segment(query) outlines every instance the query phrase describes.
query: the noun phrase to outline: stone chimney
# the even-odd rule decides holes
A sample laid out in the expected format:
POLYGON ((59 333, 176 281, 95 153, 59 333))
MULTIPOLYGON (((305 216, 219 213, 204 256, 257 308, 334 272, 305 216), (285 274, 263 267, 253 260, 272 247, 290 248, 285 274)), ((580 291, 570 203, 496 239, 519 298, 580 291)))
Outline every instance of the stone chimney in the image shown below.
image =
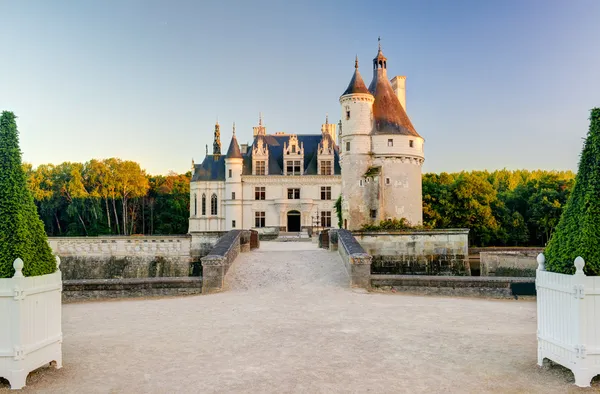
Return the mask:
POLYGON ((406 77, 404 76, 394 76, 396 77, 392 78, 391 83, 393 90, 397 96, 404 110, 407 111, 406 106, 406 90, 405 92, 406 77))

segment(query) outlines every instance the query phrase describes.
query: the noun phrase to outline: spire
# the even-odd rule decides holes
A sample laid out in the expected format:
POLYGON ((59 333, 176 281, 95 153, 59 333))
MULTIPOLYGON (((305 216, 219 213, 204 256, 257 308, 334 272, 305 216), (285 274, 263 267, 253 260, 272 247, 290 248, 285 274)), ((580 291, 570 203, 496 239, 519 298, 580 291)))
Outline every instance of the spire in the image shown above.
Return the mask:
POLYGON ((266 128, 263 124, 262 119, 262 112, 259 112, 259 122, 258 126, 254 127, 253 128, 253 137, 255 137, 258 135, 266 135, 266 128))
POLYGON ((220 130, 220 126, 218 122, 215 125, 214 137, 213 148, 213 155, 217 155, 215 156, 221 155, 221 151, 220 130))
POLYGON ((387 59, 383 54, 381 47, 381 39, 382 38, 378 37, 378 52, 376 56, 373 60, 373 66, 374 70, 383 70, 384 74, 387 67, 387 59))
POLYGON ((237 135, 236 134, 236 129, 235 122, 233 122, 233 136, 237 135))
POLYGON ((342 95, 342 96, 350 94, 358 94, 356 93, 370 94, 359 72, 358 67, 358 58, 356 55, 355 64, 355 71, 347 88, 342 95))

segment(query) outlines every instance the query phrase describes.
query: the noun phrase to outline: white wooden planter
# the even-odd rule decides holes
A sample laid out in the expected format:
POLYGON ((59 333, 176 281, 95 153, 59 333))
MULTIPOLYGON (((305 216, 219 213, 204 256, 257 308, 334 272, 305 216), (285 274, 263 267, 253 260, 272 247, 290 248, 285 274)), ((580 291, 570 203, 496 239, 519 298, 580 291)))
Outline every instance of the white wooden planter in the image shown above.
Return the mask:
POLYGON ((600 277, 594 277, 586 276, 583 271, 584 259, 579 256, 575 261, 576 272, 573 276, 545 271, 545 256, 541 254, 537 256, 538 266, 536 277, 538 330, 538 364, 542 366, 544 357, 570 369, 575 377, 575 385, 582 387, 589 387, 592 379, 600 373, 600 277))
MULTIPOLYGON (((20 258, 14 261, 15 274, 12 278, 0 279, 0 375, 9 381, 12 389, 19 389, 25 386, 27 375, 32 371, 46 364, 51 363, 57 368, 61 368, 62 364, 61 298, 62 286, 61 273, 59 269, 53 274, 31 277, 24 277, 22 273, 23 262, 20 258)), ((61 264, 57 256, 57 267, 61 264)))

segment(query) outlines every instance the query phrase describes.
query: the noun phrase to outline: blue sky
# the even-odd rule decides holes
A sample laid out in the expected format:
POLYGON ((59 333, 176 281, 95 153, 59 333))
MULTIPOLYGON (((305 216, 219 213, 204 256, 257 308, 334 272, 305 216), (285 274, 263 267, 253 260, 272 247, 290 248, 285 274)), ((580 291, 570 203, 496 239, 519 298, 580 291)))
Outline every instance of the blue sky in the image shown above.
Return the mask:
POLYGON ((340 116, 339 97, 351 79, 355 54, 359 56, 362 74, 367 84, 371 81, 371 60, 377 52, 377 36, 381 36, 390 75, 407 75, 407 110, 417 130, 426 139, 424 171, 432 172, 508 168, 576 169, 591 107, 600 106, 600 54, 597 43, 600 33, 600 0, 416 1, 125 1, 0 1, 2 56, 0 63, 0 110, 11 110, 17 114, 24 160, 36 164, 114 157, 138 161, 149 173, 183 172, 204 157, 206 143, 211 145, 215 119, 219 119, 225 151, 231 137, 231 125, 235 120, 239 142, 249 142, 261 110, 268 132, 318 133, 327 113, 336 123, 340 116))

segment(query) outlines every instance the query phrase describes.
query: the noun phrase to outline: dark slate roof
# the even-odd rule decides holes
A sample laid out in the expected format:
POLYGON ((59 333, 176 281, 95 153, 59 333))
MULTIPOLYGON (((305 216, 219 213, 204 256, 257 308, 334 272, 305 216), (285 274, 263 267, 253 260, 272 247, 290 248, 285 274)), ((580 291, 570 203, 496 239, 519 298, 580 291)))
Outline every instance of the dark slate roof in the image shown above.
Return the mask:
POLYGON ((368 94, 370 93, 365 84, 359 72, 357 66, 352 78, 347 88, 342 95, 342 96, 350 94, 362 93, 363 94, 368 94))
POLYGON ((203 162, 195 165, 195 171, 191 181, 212 181, 225 180, 225 161, 224 163, 225 156, 221 155, 207 155, 203 162))
MULTIPOLYGON (((268 171, 269 175, 283 175, 283 151, 284 143, 288 142, 290 135, 260 135, 255 137, 253 144, 249 146, 246 154, 241 154, 237 140, 234 136, 227 155, 227 158, 232 150, 232 145, 237 146, 233 150, 238 152, 243 161, 243 175, 252 175, 252 155, 253 147, 259 139, 263 139, 269 150, 269 156, 268 171)), ((195 165, 195 172, 191 181, 225 181, 225 156, 208 155, 201 164, 195 165)), ((323 137, 321 134, 316 135, 297 135, 298 141, 304 146, 304 175, 317 175, 317 165, 318 147, 323 137)), ((339 162, 339 152, 336 146, 334 149, 334 175, 341 175, 341 168, 339 162)), ((332 138, 328 136, 325 138, 332 138)))
POLYGON ((369 90, 375 98, 373 109, 374 125, 373 134, 396 134, 409 135, 421 137, 416 131, 393 89, 388 79, 384 69, 375 69, 373 80, 369 86, 369 90))
POLYGON ((226 158, 242 158, 242 155, 235 135, 233 135, 227 153, 226 158))
MULTIPOLYGON (((258 138, 262 138, 268 146, 269 152, 269 157, 268 170, 270 175, 283 175, 283 151, 284 143, 288 142, 290 135, 268 135, 264 136, 257 136, 253 144, 249 147, 246 155, 244 155, 244 162, 243 175, 252 175, 252 150, 258 138)), ((298 141, 303 144, 304 152, 304 175, 317 175, 317 155, 318 147, 323 135, 297 135, 298 141)), ((334 174, 337 175, 341 174, 341 169, 339 163, 339 153, 337 147, 334 150, 334 174)))

